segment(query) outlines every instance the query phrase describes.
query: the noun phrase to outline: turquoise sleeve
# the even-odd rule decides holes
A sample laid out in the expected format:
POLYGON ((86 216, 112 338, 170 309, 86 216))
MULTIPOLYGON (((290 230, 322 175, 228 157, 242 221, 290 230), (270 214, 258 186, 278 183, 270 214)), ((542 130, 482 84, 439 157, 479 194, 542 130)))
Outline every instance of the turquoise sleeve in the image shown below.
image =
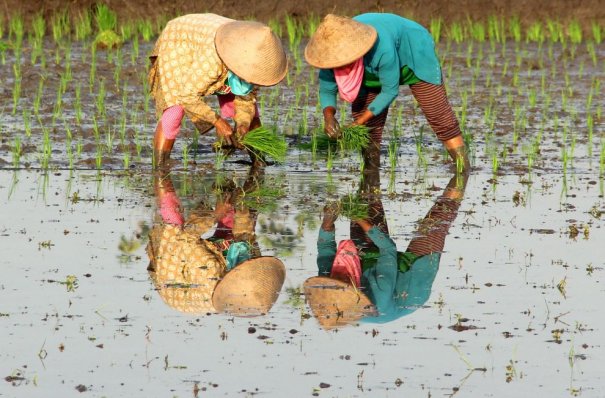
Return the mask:
POLYGON ((368 108, 375 116, 383 112, 397 98, 399 91, 399 83, 401 72, 401 68, 399 64, 397 55, 393 50, 393 53, 387 55, 383 55, 380 61, 379 69, 377 74, 381 84, 381 91, 370 104, 368 108))
POLYGON ((317 257, 318 275, 321 276, 326 276, 330 274, 336 253, 337 248, 335 240, 335 231, 326 231, 320 228, 317 243, 317 247, 318 253, 317 257))
POLYGON ((319 73, 319 97, 321 108, 324 109, 331 106, 336 108, 336 97, 338 89, 335 79, 333 69, 321 69, 319 73))
POLYGON ((376 265, 364 273, 370 285, 374 299, 378 302, 383 302, 391 300, 397 278, 398 271, 397 262, 397 250, 396 245, 389 236, 376 227, 372 227, 367 233, 368 236, 379 249, 379 255, 376 265))

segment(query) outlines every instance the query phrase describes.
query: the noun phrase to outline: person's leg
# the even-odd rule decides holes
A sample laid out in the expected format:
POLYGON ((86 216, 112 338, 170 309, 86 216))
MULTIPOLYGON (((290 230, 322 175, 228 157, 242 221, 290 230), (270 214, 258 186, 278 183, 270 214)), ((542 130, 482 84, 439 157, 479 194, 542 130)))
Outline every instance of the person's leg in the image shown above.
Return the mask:
MULTIPOLYGON (((388 235, 389 231, 381 198, 380 183, 380 171, 378 167, 366 168, 363 173, 358 194, 361 196, 362 201, 368 204, 368 221, 374 226, 376 226, 383 232, 388 235)), ((355 222, 351 221, 350 226, 350 237, 358 248, 365 249, 377 250, 376 246, 367 235, 361 226, 355 222)))
POLYGON ((156 164, 159 165, 165 164, 169 160, 171 151, 173 147, 176 138, 179 132, 181 123, 184 115, 184 108, 178 105, 175 105, 164 110, 161 118, 156 128, 154 139, 154 156, 156 164))
MULTIPOLYGON (((380 167, 380 150, 382 134, 388 113, 388 108, 381 113, 371 118, 365 125, 370 128, 370 134, 371 140, 369 145, 362 153, 366 167, 380 167)), ((366 111, 370 103, 375 99, 379 92, 379 90, 365 90, 361 92, 352 104, 351 110, 354 119, 358 117, 366 111)))
POLYGON ((470 167, 467 151, 462 136, 459 124, 452 108, 448 100, 444 85, 436 85, 422 81, 409 86, 411 90, 432 129, 443 144, 454 162, 463 161, 464 169, 468 171, 470 167))

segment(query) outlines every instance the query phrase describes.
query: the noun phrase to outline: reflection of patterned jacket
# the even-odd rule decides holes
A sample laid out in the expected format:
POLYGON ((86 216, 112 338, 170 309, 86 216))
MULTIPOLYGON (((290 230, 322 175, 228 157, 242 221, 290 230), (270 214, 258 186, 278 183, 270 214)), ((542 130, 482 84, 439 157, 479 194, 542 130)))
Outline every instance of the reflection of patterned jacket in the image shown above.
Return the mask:
MULTIPOLYGON (((212 95, 224 85, 227 77, 227 68, 217 54, 214 41, 216 32, 220 26, 234 20, 213 14, 190 14, 169 21, 157 41, 151 56, 152 63, 148 78, 152 94, 156 102, 156 110, 159 117, 166 108, 180 104, 194 123, 200 122, 213 123, 217 120, 218 116, 201 97, 212 95)), ((255 111, 255 94, 253 90, 252 94, 235 98, 235 123, 249 125, 255 111)))

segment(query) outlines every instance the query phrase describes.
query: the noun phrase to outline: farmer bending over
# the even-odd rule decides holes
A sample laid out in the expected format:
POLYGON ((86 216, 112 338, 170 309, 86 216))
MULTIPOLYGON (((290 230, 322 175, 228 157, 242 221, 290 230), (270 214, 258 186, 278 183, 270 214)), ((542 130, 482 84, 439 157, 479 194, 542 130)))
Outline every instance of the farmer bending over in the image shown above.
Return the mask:
POLYGON ((186 113, 202 135, 215 126, 217 135, 224 144, 239 146, 238 139, 261 124, 256 103, 256 86, 269 86, 277 84, 285 77, 287 70, 287 60, 280 41, 268 26, 257 22, 237 21, 213 14, 190 14, 169 21, 159 37, 151 56, 151 67, 148 77, 151 91, 156 103, 156 111, 160 120, 157 126, 154 139, 154 158, 157 164, 163 165, 168 160, 183 117, 186 113), (220 115, 210 108, 203 98, 210 95, 217 95, 221 110, 220 115), (225 118, 233 118, 236 126, 236 135, 229 123, 225 118))
POLYGON ((409 85, 429 124, 454 161, 459 162, 468 170, 469 166, 467 153, 458 122, 448 101, 442 78, 441 68, 435 52, 434 42, 429 32, 417 23, 394 14, 368 13, 349 18, 328 14, 321 23, 305 48, 305 57, 309 64, 321 69, 319 73, 319 95, 324 117, 326 135, 334 139, 340 137, 340 127, 335 117, 336 92, 346 101, 352 103, 353 125, 365 125, 371 129, 371 143, 363 152, 365 164, 373 163, 379 165, 381 140, 389 106, 397 97, 400 85, 409 85))

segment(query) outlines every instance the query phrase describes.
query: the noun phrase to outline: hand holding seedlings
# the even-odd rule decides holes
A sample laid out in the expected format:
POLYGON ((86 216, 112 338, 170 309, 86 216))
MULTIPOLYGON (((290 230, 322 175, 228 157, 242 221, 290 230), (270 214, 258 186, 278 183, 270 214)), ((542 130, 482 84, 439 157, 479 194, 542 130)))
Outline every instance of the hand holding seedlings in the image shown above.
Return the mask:
POLYGON ((335 140, 341 137, 341 131, 340 126, 335 116, 336 111, 334 107, 327 107, 323 110, 324 120, 324 130, 326 134, 330 139, 335 140))
POLYGON ((214 124, 218 138, 222 140, 225 143, 229 145, 233 145, 232 137, 233 131, 231 126, 226 120, 221 117, 218 117, 214 124))

